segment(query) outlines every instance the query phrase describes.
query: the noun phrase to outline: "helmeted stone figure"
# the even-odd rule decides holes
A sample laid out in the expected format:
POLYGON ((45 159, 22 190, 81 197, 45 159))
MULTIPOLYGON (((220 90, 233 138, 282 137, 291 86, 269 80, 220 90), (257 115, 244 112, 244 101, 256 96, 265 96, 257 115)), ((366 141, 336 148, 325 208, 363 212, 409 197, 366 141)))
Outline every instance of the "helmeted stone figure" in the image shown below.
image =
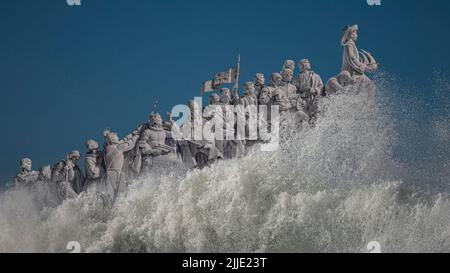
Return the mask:
POLYGON ((351 26, 344 27, 343 35, 341 39, 341 44, 344 48, 342 68, 341 71, 348 71, 353 78, 355 84, 355 88, 357 92, 364 91, 368 92, 369 96, 373 95, 374 90, 375 92, 375 87, 373 83, 365 74, 367 72, 372 72, 378 69, 378 65, 375 60, 370 53, 365 51, 361 51, 361 56, 356 46, 356 42, 358 38, 358 25, 351 26))
POLYGON ((141 174, 145 173, 156 172, 160 173, 172 170, 177 160, 176 150, 173 146, 169 146, 167 141, 170 137, 170 131, 164 130, 163 121, 160 115, 156 113, 152 113, 150 116, 151 125, 143 132, 138 142, 138 146, 142 155, 142 165, 141 174))
POLYGON ((263 88, 265 87, 265 77, 263 73, 257 73, 254 78, 255 95, 257 100, 259 100, 259 97, 263 88))
POLYGON ((327 95, 330 95, 344 92, 353 82, 352 78, 349 72, 347 71, 343 71, 338 75, 329 79, 325 87, 325 91, 327 95))
POLYGON ((89 190, 90 188, 94 188, 100 184, 103 177, 104 177, 105 171, 103 164, 103 154, 98 151, 99 147, 98 143, 93 140, 87 140, 86 145, 87 151, 85 157, 85 166, 86 178, 84 186, 85 191, 89 190))
POLYGON ((32 163, 31 159, 27 158, 25 158, 21 160, 20 165, 20 170, 18 174, 16 176, 13 183, 14 187, 18 187, 31 186, 38 179, 39 173, 35 171, 32 170, 32 163))
POLYGON ((119 140, 117 133, 111 132, 108 130, 104 130, 105 142, 104 158, 105 174, 105 178, 102 180, 101 191, 106 197, 108 197, 110 202, 114 202, 120 193, 124 192, 127 187, 127 178, 123 171, 124 165, 124 153, 130 151, 135 148, 136 143, 139 138, 139 133, 135 131, 122 140, 119 140))
POLYGON ((300 61, 299 65, 301 69, 301 73, 297 77, 297 91, 305 102, 305 112, 311 117, 309 118, 314 118, 318 112, 318 107, 317 102, 323 91, 324 87, 321 77, 313 71, 311 69, 311 65, 309 59, 304 59, 300 61))

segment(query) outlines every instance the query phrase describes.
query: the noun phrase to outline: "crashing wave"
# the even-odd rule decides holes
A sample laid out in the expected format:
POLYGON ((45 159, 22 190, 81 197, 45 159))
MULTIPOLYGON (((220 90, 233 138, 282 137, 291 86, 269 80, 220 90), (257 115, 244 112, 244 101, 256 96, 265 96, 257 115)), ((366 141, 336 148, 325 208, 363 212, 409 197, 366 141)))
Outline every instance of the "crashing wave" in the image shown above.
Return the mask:
MULTIPOLYGON (((231 161, 222 161, 203 170, 193 170, 183 175, 172 173, 167 175, 147 177, 134 181, 127 193, 118 200, 111 211, 106 209, 100 197, 91 192, 81 194, 77 199, 66 201, 57 208, 41 207, 43 195, 37 189, 9 191, 0 195, 0 252, 65 252, 68 241, 79 241, 84 252, 365 252, 369 241, 379 241, 384 252, 450 252, 450 200, 445 193, 424 195, 411 188, 405 187, 405 181, 401 178, 405 167, 394 159, 393 151, 396 135, 388 112, 381 101, 370 105, 364 95, 343 94, 323 99, 321 109, 325 109, 313 128, 304 128, 300 131, 284 130, 280 149, 275 152, 262 152, 256 147, 244 158, 231 161)), ((441 138, 445 136, 441 122, 434 125, 441 138)), ((379 82, 380 92, 388 93, 379 82)))

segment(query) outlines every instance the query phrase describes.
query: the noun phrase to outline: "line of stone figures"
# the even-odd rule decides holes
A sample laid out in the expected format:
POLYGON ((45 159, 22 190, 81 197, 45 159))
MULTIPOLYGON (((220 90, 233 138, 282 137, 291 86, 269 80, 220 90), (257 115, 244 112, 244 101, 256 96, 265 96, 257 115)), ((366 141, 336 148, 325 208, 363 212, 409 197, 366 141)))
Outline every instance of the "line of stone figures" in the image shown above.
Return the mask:
MULTIPOLYGON (((223 108, 221 117, 226 125, 231 120, 232 128, 224 127, 224 134, 231 134, 234 138, 213 139, 201 137, 198 139, 174 137, 174 131, 180 132, 187 128, 192 133, 196 116, 200 107, 195 101, 188 101, 190 114, 184 124, 178 126, 169 115, 165 123, 157 112, 150 115, 149 122, 138 127, 124 139, 119 139, 118 134, 108 130, 104 131, 104 143, 102 151, 95 140, 86 141, 86 151, 84 166, 85 174, 79 166, 80 154, 77 150, 70 153, 65 158, 52 166, 45 166, 38 172, 32 171, 32 161, 26 158, 21 161, 20 171, 14 181, 14 187, 27 187, 36 184, 46 185, 50 194, 57 203, 75 197, 85 191, 92 190, 96 191, 113 203, 121 192, 125 191, 129 182, 145 174, 159 174, 177 169, 181 170, 207 167, 218 160, 238 158, 245 155, 247 148, 262 139, 248 139, 249 117, 244 113, 245 138, 236 138, 236 111, 226 111, 225 108, 230 106, 247 108, 251 106, 277 106, 280 112, 294 112, 298 114, 300 121, 313 123, 319 111, 317 101, 324 95, 342 92, 354 83, 349 72, 345 71, 332 78, 324 85, 320 76, 311 70, 311 63, 307 59, 299 61, 301 72, 293 79, 295 64, 292 60, 286 60, 280 73, 273 73, 267 86, 263 74, 257 73, 253 82, 244 83, 243 94, 240 98, 237 93, 232 94, 228 88, 222 88, 219 94, 214 93, 209 96, 208 105, 223 108)), ((203 125, 211 116, 205 115, 204 107, 201 112, 200 120, 203 125)), ((270 128, 271 120, 270 113, 264 117, 270 128)))

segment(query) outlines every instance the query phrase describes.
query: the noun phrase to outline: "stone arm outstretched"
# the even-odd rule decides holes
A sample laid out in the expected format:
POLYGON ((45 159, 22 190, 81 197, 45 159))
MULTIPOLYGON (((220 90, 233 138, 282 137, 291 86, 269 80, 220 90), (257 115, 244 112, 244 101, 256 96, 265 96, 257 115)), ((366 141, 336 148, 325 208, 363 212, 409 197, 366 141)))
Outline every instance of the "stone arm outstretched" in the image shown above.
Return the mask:
POLYGON ((127 152, 133 150, 139 138, 139 135, 131 135, 121 141, 121 143, 117 145, 117 148, 123 152, 127 152))

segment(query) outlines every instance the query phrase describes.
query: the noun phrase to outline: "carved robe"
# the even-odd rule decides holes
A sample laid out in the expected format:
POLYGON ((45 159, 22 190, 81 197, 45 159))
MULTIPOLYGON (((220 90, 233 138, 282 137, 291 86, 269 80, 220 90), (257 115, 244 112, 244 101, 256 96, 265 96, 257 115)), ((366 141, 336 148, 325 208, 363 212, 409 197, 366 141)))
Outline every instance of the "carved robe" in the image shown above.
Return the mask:
POLYGON ((124 153, 133 150, 139 136, 134 136, 130 139, 126 139, 117 144, 110 144, 105 146, 104 156, 105 168, 106 173, 104 178, 101 183, 101 190, 104 195, 109 198, 109 201, 114 202, 119 194, 125 191, 127 186, 127 178, 123 171, 124 165, 124 153))
POLYGON ((103 155, 100 153, 94 153, 88 152, 85 157, 85 166, 86 178, 84 188, 84 190, 88 190, 92 187, 94 187, 98 185, 103 177, 105 173, 105 171, 103 165, 103 155))

